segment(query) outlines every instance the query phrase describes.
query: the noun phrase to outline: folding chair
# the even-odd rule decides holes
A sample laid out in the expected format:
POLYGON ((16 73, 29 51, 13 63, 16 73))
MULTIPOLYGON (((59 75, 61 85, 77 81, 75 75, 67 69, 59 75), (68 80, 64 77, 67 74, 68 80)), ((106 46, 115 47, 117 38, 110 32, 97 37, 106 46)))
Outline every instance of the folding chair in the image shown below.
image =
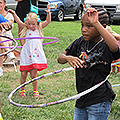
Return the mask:
MULTIPOLYGON (((10 61, 6 60, 9 58, 6 56, 5 56, 3 61, 3 65, 13 65, 15 70, 15 72, 17 72, 15 60, 10 61)), ((20 56, 20 51, 16 50, 13 51, 13 52, 16 58, 20 56)))

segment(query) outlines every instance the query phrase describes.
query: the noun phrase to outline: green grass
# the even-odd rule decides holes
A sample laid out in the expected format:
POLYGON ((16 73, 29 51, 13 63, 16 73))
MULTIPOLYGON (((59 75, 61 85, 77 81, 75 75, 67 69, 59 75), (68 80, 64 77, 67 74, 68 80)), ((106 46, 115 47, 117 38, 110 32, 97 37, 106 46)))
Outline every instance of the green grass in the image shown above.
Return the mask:
MULTIPOLYGON (((72 120, 74 112, 75 100, 74 100, 57 105, 41 108, 29 108, 31 109, 18 107, 11 105, 8 100, 8 96, 12 90, 19 86, 20 74, 20 72, 8 71, 10 72, 4 72, 4 74, 0 79, 0 86, 1 108, 1 112, 4 119, 5 120, 72 120)), ((59 100, 76 94, 75 77, 74 71, 66 71, 68 72, 63 72, 43 78, 38 81, 39 82, 38 89, 40 93, 40 98, 33 98, 32 95, 33 87, 32 89, 32 84, 27 85, 26 88, 27 93, 27 97, 23 98, 19 97, 19 90, 13 95, 12 100, 18 103, 29 104, 36 104, 49 102, 59 100)), ((56 37, 60 40, 58 42, 44 46, 44 50, 47 58, 48 64, 48 69, 38 72, 38 76, 57 70, 71 66, 68 64, 62 65, 57 63, 57 59, 58 57, 65 49, 71 42, 78 38, 81 34, 80 30, 81 28, 80 21, 67 20, 63 22, 52 21, 47 27, 43 29, 45 38, 46 37, 56 37)), ((120 120, 120 88, 115 86, 114 90, 117 95, 113 104, 109 118, 109 120, 120 120)), ((113 84, 118 84, 120 79, 120 75, 112 74, 110 75, 109 81, 113 84)), ((18 29, 17 24, 14 24, 14 28, 12 30, 15 39, 18 37, 18 29)), ((112 26, 113 30, 120 34, 120 26, 112 26)), ((30 80, 30 76, 28 74, 27 80, 30 80)), ((44 42, 47 42, 47 40, 44 40, 44 42)))

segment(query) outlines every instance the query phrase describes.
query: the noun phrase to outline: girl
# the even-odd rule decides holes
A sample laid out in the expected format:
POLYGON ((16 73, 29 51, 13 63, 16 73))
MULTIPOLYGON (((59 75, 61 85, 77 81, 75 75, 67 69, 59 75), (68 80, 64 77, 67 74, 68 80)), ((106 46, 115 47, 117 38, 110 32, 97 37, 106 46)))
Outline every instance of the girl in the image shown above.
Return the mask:
MULTIPOLYGON (((76 85, 78 93, 79 93, 99 83, 104 80, 110 74, 111 66, 112 61, 119 58, 120 56, 119 50, 119 46, 115 38, 104 28, 109 22, 109 16, 105 10, 103 9, 99 9, 98 11, 93 8, 89 8, 85 14, 84 15, 81 21, 82 27, 81 29, 82 35, 81 37, 73 42, 58 58, 58 61, 60 64, 64 64, 68 62, 72 67, 76 66, 76 85)), ((115 95, 109 82, 107 81, 95 90, 83 96, 76 101, 75 109, 74 114, 74 120, 107 120, 110 112, 110 108, 115 95)))
MULTIPOLYGON (((21 52, 20 59, 20 67, 21 75, 20 82, 21 84, 25 83, 28 72, 30 72, 30 75, 31 79, 37 77, 37 71, 40 71, 47 68, 47 63, 45 55, 42 47, 42 43, 40 39, 26 39, 26 42, 23 47, 21 52)), ((25 23, 22 22, 15 13, 14 11, 10 10, 12 12, 16 22, 17 22, 19 26, 22 30, 20 34, 20 37, 41 37, 39 36, 43 37, 43 33, 42 28, 46 27, 50 22, 51 21, 51 17, 50 8, 48 4, 47 7, 47 11, 46 9, 47 15, 46 19, 42 24, 40 18, 35 13, 31 12, 29 13, 25 19, 25 23)), ((33 97, 39 97, 39 93, 37 89, 38 85, 38 81, 34 81, 33 84, 33 97)), ((20 96, 26 96, 25 93, 25 87, 23 87, 20 93, 20 96)))
MULTIPOLYGON (((0 14, 11 23, 11 24, 13 28, 13 24, 14 20, 13 15, 9 12, 7 11, 6 0, 0 0, 0 14)), ((3 35, 7 36, 11 38, 13 38, 13 36, 11 30, 7 31, 6 31, 3 29, 1 33, 1 35, 3 35)), ((3 74, 2 66, 3 64, 3 57, 4 56, 0 57, 0 76, 4 75, 3 74)), ((16 58, 13 52, 11 52, 7 54, 8 57, 10 61, 16 58)), ((7 47, 12 45, 12 41, 8 41, 10 42, 5 42, 0 45, 4 46, 8 46, 7 47)), ((8 51, 9 51, 9 48, 3 49, 0 48, 0 53, 3 53, 5 51, 3 50, 8 51)), ((0 38, 1 41, 6 39, 4 39, 4 38, 0 38)))

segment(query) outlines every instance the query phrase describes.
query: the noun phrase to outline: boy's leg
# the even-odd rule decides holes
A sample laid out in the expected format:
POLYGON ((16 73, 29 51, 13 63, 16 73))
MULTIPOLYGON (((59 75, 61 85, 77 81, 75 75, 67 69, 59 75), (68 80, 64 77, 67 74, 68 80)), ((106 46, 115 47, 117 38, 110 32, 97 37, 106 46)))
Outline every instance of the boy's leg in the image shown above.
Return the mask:
POLYGON ((88 120, 88 118, 87 113, 85 108, 82 109, 80 108, 75 107, 74 116, 73 120, 88 120))
POLYGON ((108 120, 108 117, 111 109, 112 103, 110 100, 106 100, 108 101, 100 103, 93 105, 92 105, 88 107, 87 106, 88 120, 108 120))

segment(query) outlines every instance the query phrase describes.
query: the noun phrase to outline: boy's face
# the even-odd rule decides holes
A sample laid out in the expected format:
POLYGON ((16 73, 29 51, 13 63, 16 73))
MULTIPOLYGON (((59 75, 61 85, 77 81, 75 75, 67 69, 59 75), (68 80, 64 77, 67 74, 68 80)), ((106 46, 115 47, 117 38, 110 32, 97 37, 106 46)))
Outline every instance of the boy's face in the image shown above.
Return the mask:
POLYGON ((90 41, 97 42, 100 36, 100 35, 96 28, 91 25, 91 24, 87 18, 87 13, 85 13, 82 19, 81 24, 82 25, 81 30, 83 36, 86 41, 90 41))

